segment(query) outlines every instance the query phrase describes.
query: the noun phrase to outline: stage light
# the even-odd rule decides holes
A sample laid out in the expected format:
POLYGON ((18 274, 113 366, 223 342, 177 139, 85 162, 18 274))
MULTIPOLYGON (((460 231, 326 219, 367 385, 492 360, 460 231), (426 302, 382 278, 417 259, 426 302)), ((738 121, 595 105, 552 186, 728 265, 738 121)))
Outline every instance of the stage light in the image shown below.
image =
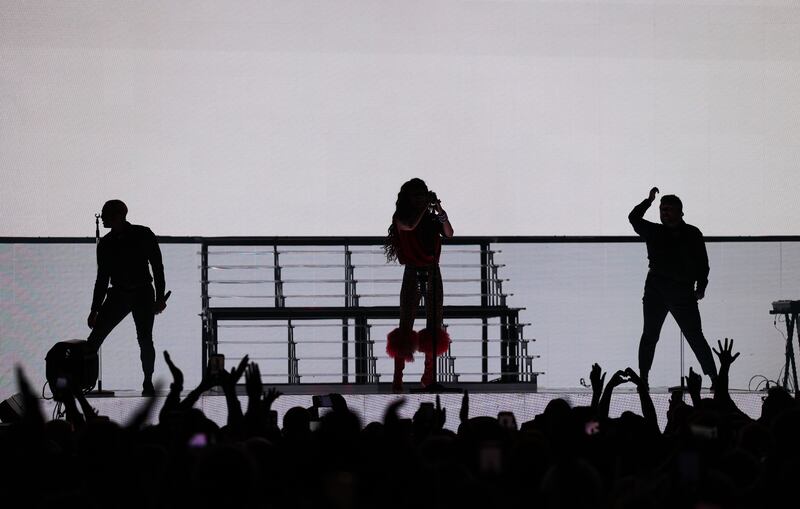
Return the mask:
POLYGON ((67 380, 73 388, 79 388, 85 392, 91 390, 97 382, 99 365, 97 353, 89 348, 86 340, 67 340, 56 343, 46 355, 46 379, 54 396, 67 380))
POLYGON ((24 412, 24 401, 21 393, 17 393, 0 403, 0 422, 5 423, 13 423, 21 420, 24 412))

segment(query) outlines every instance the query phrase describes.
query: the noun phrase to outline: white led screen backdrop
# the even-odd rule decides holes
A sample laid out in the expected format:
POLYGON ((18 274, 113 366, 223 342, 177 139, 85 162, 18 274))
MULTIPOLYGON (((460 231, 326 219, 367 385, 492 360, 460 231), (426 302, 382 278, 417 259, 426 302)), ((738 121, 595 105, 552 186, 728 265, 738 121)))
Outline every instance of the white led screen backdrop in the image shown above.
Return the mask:
MULTIPOLYGON (((637 367, 637 343, 642 330, 641 300, 646 268, 644 243, 519 243, 493 244, 501 278, 509 307, 526 308, 519 313, 531 354, 537 355, 532 368, 545 373, 538 380, 540 389, 580 387, 580 378, 587 378, 592 363, 598 362, 610 373, 628 366, 637 367)), ((85 338, 95 270, 93 244, 0 244, 0 397, 14 393, 14 364, 23 365, 37 389, 44 384, 45 355, 56 341, 85 338)), ((781 318, 769 314, 771 300, 800 298, 800 241, 781 242, 715 242, 707 244, 712 269, 707 296, 700 304, 704 330, 712 345, 724 337, 733 338, 740 355, 731 371, 731 387, 738 390, 763 387, 765 380, 783 382, 786 327, 781 318)), ((201 331, 200 244, 162 244, 167 285, 173 292, 167 310, 156 318, 153 337, 158 354, 155 378, 168 385, 171 375, 160 353, 166 349, 185 374, 187 388, 199 383, 201 371, 201 331)), ((246 353, 260 363, 265 383, 286 383, 286 362, 287 346, 269 342, 286 340, 287 329, 220 329, 220 341, 244 340, 250 343, 220 345, 230 368, 246 353)), ((111 334, 103 345, 103 379, 105 388, 138 390, 142 381, 133 319, 127 317, 111 334)), ((326 377, 307 376, 302 382, 335 382, 341 379, 341 348, 334 343, 321 344, 316 341, 335 341, 342 336, 337 328, 298 328, 295 336, 302 374, 329 373, 326 377), (322 363, 310 357, 329 357, 322 363)), ((651 384, 659 389, 679 383, 681 372, 680 333, 672 318, 666 319, 651 375, 651 384)), ((454 338, 455 369, 459 374, 480 372, 479 345, 469 341, 481 337, 476 327, 463 328, 457 320, 447 320, 454 338)), ((359 284, 362 306, 396 304, 400 280, 391 285, 359 284)), ((382 383, 389 380, 393 365, 384 353, 387 321, 373 328, 374 351, 382 383)), ((469 257, 452 251, 460 246, 444 246, 442 272, 446 281, 469 276, 469 270, 451 266, 468 261, 469 257)), ((478 298, 453 296, 476 291, 476 284, 447 282, 444 289, 447 305, 475 304, 478 298)), ((287 295, 336 294, 337 284, 286 284, 287 295)), ((300 297, 286 299, 289 306, 341 306, 344 298, 300 297)), ((356 277, 400 278, 403 269, 396 265, 360 269, 356 277)), ((261 293, 270 286, 253 289, 212 285, 211 295, 261 293)), ((212 305, 269 305, 269 299, 212 299, 212 305)), ((286 263, 334 263, 336 256, 296 255, 286 263)), ((293 269, 284 273, 286 279, 309 276, 323 280, 321 269, 293 269)), ((683 357, 683 373, 700 368, 687 345, 683 357)), ((406 368, 409 383, 417 383, 423 367, 419 360, 406 368)), ((491 327, 489 355, 499 355, 499 330, 491 327)), ((496 373, 500 361, 495 357, 488 366, 496 373)), ((476 381, 479 377, 462 375, 461 381, 476 381)))
MULTIPOLYGON (((158 235, 187 236, 251 235, 383 235, 401 182, 418 175, 442 198, 458 235, 633 235, 626 216, 653 185, 683 198, 687 219, 708 235, 798 235, 800 210, 796 182, 800 148, 800 3, 790 0, 469 1, 463 0, 120 1, 0 1, 0 236, 93 236, 95 214, 107 198, 121 198, 130 206, 130 221, 150 226, 158 235)), ((641 326, 640 301, 646 265, 644 244, 503 245, 511 306, 523 307, 543 387, 575 387, 595 360, 611 371, 634 363, 641 326)), ((13 364, 25 364, 36 384, 43 382, 43 356, 56 340, 84 337, 94 273, 92 244, 7 244, 0 245, 0 397, 13 392, 13 364)), ((735 388, 747 388, 755 375, 777 378, 783 365, 783 325, 768 314, 771 300, 800 298, 797 242, 710 244, 711 286, 701 308, 708 338, 733 336, 743 353, 732 376, 735 388)), ((200 298, 197 244, 164 246, 167 283, 174 293, 168 311, 155 322, 156 350, 169 349, 194 384, 200 374, 200 298)), ((137 349, 130 317, 110 337, 104 349, 104 379, 110 388, 137 389, 140 383, 137 349)), ((656 357, 652 383, 663 386, 678 382, 680 337, 669 318, 656 357)), ((168 376, 159 356, 157 377, 168 376)), ((686 369, 695 361, 687 349, 686 369)))
POLYGON ((91 236, 94 214, 108 197, 126 200, 133 219, 164 235, 378 235, 386 230, 398 186, 409 177, 421 176, 441 195, 459 235, 630 235, 625 214, 654 185, 683 197, 688 219, 710 235, 796 234, 800 204, 793 193, 800 143, 800 5, 793 1, 476 1, 454 0, 338 1, 20 1, 0 2, 0 236, 91 236))

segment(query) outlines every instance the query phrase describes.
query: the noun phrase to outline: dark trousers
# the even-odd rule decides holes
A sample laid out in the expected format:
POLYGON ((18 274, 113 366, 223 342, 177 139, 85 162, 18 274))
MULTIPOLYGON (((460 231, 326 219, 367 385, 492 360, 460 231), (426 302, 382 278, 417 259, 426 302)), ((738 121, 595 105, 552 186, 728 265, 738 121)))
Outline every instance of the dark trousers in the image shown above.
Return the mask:
POLYGON ((399 328, 404 331, 411 331, 414 325, 417 309, 424 291, 426 300, 426 328, 442 327, 443 311, 443 287, 440 269, 438 265, 425 268, 417 268, 406 265, 400 295, 400 313, 399 328))
POLYGON ((673 280, 665 277, 649 274, 645 284, 643 304, 644 325, 639 347, 639 364, 640 372, 646 374, 651 370, 656 347, 667 313, 671 313, 700 364, 703 373, 711 377, 716 377, 717 372, 712 352, 702 332, 701 319, 692 284, 673 280))
POLYGON ((149 285, 138 289, 129 291, 114 288, 110 288, 98 314, 95 326, 87 339, 87 345, 97 351, 110 333, 130 312, 133 316, 140 350, 140 357, 145 380, 151 380, 154 369, 155 355, 152 333, 154 321, 154 309, 155 296, 153 287, 149 285))

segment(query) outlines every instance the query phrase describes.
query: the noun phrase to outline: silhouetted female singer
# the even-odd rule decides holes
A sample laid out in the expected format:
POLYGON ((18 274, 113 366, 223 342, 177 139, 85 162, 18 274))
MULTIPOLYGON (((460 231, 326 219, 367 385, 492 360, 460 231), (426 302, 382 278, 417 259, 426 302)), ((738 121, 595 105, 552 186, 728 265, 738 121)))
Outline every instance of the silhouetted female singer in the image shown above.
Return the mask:
POLYGON ((399 327, 388 333, 386 353, 395 361, 392 389, 396 392, 401 391, 403 372, 406 362, 414 362, 413 352, 418 351, 425 353, 425 368, 421 381, 424 387, 436 382, 433 378, 434 355, 433 348, 433 331, 437 330, 435 356, 441 355, 449 349, 450 337, 442 327, 443 290, 439 263, 442 236, 450 239, 453 235, 453 228, 435 193, 429 190, 422 179, 414 178, 403 184, 398 194, 395 210, 384 247, 388 261, 398 260, 405 268, 400 296, 400 314, 399 327), (427 317, 426 327, 418 333, 413 330, 416 312, 423 291, 426 291, 425 306, 427 317))

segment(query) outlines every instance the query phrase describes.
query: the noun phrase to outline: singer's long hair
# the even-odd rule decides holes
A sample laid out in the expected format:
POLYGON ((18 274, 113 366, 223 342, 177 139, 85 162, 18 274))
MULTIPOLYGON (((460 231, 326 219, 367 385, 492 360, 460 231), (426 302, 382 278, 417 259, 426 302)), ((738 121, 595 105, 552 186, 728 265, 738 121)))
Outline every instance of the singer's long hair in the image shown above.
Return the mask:
POLYGON ((428 188, 424 181, 418 178, 413 178, 403 184, 397 197, 395 211, 392 217, 392 221, 388 229, 388 234, 384 243, 384 250, 386 257, 388 263, 397 259, 398 243, 396 226, 395 221, 399 220, 404 223, 408 224, 412 223, 418 211, 414 209, 412 198, 416 193, 428 193, 428 188))

